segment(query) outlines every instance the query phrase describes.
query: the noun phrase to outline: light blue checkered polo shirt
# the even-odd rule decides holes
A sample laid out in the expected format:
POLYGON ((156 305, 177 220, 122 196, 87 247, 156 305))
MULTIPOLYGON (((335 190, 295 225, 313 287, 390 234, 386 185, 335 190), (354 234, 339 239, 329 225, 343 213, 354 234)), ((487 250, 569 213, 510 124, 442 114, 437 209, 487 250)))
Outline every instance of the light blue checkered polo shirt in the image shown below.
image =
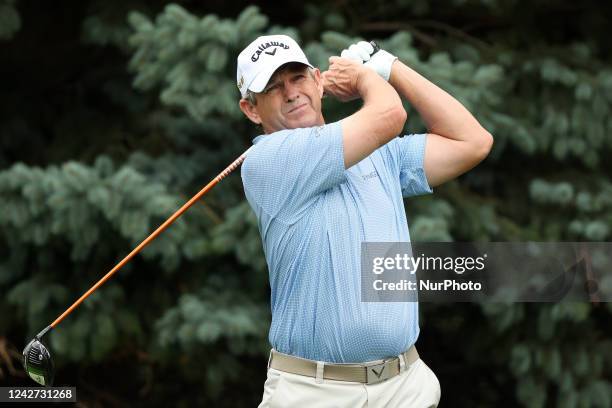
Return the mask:
POLYGON ((257 217, 269 271, 271 294, 272 321, 269 336, 270 344, 278 351, 308 359, 342 363, 371 361, 399 354, 415 342, 419 334, 417 302, 370 303, 361 302, 360 247, 362 241, 411 241, 402 196, 413 196, 431 192, 424 173, 423 164, 426 135, 414 135, 396 138, 357 164, 345 170, 344 165, 341 122, 319 127, 285 130, 257 137, 241 169, 241 173, 246 196, 257 217))

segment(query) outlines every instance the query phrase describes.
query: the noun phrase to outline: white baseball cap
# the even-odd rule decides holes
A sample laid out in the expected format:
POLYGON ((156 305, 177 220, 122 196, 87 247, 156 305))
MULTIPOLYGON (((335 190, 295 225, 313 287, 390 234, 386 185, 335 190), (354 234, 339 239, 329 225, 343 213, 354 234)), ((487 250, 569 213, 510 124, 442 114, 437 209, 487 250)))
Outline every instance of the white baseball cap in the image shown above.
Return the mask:
POLYGON ((270 78, 279 67, 290 62, 298 62, 313 68, 300 47, 293 39, 285 35, 270 35, 259 37, 246 47, 238 56, 237 73, 237 85, 243 98, 246 97, 248 89, 254 92, 261 92, 266 86, 270 78))

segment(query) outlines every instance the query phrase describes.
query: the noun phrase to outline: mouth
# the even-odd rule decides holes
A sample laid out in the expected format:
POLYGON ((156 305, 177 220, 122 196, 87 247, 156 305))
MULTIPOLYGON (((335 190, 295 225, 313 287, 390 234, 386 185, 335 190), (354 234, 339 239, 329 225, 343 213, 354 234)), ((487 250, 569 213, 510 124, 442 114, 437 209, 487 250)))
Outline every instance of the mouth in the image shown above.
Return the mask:
POLYGON ((300 112, 308 105, 305 103, 303 104, 298 106, 294 108, 293 108, 286 113, 288 114, 292 114, 300 112))

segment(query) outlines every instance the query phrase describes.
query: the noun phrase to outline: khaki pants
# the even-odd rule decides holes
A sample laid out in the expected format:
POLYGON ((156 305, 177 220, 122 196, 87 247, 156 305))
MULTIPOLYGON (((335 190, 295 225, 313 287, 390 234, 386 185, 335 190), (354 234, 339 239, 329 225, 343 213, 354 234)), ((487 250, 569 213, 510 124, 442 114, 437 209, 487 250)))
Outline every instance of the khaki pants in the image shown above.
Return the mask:
POLYGON ((370 385, 354 382, 327 380, 317 385, 314 378, 283 372, 272 368, 268 368, 267 379, 264 385, 264 393, 259 408, 278 408, 282 407, 299 408, 316 408, 320 407, 331 408, 340 408, 383 407, 388 408, 401 407, 428 408, 437 406, 441 395, 440 383, 432 370, 419 358, 400 374, 383 382, 370 385))

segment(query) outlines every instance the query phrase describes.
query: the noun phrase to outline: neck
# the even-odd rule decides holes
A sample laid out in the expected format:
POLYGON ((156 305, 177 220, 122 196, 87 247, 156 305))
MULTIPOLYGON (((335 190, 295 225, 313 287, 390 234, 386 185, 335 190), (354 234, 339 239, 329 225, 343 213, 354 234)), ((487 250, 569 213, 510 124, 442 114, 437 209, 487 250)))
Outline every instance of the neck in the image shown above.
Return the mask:
MULTIPOLYGON (((301 127, 309 127, 320 126, 325 125, 325 121, 323 117, 322 113, 321 113, 315 123, 309 125, 303 126, 298 126, 301 127)), ((290 128, 273 129, 266 126, 262 124, 262 129, 263 127, 264 134, 269 134, 282 130, 286 130, 290 128)))

